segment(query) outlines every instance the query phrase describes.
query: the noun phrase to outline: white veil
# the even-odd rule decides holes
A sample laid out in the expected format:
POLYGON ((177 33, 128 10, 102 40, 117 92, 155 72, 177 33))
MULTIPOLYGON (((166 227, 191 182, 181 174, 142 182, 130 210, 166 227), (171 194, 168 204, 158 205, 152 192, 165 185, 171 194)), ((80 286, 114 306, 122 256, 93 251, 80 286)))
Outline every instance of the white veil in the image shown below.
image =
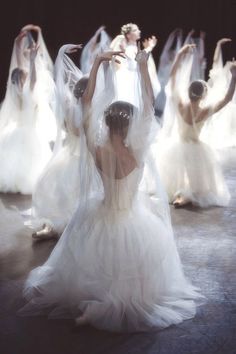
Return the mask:
POLYGON ((75 85, 83 76, 81 71, 74 63, 67 54, 67 53, 77 45, 71 44, 67 44, 62 46, 59 50, 55 63, 55 71, 56 93, 56 106, 57 128, 57 136, 54 151, 54 155, 56 154, 62 145, 63 138, 64 136, 63 131, 65 127, 64 125, 66 117, 73 117, 75 108, 76 100, 73 91, 75 85))
POLYGON ((83 48, 82 52, 81 53, 80 64, 83 74, 88 74, 90 71, 93 64, 95 58, 97 54, 102 52, 108 50, 109 47, 111 42, 111 38, 110 37, 104 29, 104 27, 100 27, 96 32, 94 35, 83 48), (100 35, 100 39, 98 41, 98 39, 99 34, 100 35))

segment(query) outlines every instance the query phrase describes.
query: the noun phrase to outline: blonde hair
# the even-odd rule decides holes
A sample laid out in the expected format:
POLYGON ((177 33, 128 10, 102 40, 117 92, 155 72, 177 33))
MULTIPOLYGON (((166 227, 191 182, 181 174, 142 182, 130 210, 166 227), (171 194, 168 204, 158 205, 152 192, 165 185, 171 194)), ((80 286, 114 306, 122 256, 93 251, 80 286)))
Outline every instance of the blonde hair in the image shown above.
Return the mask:
POLYGON ((135 26, 137 25, 133 23, 129 23, 124 25, 121 27, 121 34, 124 35, 129 34, 127 33, 131 32, 133 26, 135 26))

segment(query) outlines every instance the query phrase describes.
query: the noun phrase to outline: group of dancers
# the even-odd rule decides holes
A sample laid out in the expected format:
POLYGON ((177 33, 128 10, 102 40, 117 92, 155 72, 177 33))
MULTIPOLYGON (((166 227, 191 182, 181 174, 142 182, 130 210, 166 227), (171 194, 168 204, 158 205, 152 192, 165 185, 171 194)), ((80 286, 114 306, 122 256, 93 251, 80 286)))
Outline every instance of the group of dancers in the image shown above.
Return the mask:
POLYGON ((121 33, 112 40, 103 27, 99 28, 83 49, 80 44, 65 44, 60 48, 54 66, 49 56, 40 27, 33 25, 24 26, 15 40, 5 98, 0 109, 0 192, 32 194, 32 209, 25 223, 31 227, 33 240, 58 239, 56 246, 45 264, 30 271, 23 293, 28 302, 18 313, 22 315, 46 314, 52 318, 74 318, 78 325, 89 323, 98 328, 115 331, 140 331, 166 327, 194 317, 197 304, 204 302, 204 297, 185 277, 174 239, 168 203, 180 208, 190 203, 199 207, 226 206, 230 199, 229 191, 215 153, 216 148, 234 147, 236 143, 235 106, 236 65, 233 61, 222 64, 222 45, 230 39, 222 39, 217 44, 209 80, 205 82, 204 32, 196 39, 192 30, 184 41, 182 31, 178 29, 171 33, 163 49, 157 70, 152 52, 158 42, 154 35, 140 43, 141 33, 136 24, 129 23, 121 27, 121 33), (79 68, 69 55, 82 49, 79 68))

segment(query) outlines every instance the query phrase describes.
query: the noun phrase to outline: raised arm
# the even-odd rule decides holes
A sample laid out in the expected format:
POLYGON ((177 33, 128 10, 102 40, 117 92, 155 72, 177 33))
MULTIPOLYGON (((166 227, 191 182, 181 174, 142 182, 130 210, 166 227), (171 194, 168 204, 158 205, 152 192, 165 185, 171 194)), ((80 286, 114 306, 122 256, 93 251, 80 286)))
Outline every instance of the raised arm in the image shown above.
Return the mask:
POLYGON ((98 37, 105 28, 105 26, 101 26, 95 33, 91 40, 95 43, 93 44, 96 44, 98 37))
POLYGON ((23 54, 22 41, 25 36, 26 38, 27 32, 25 31, 21 31, 19 35, 15 38, 16 57, 17 65, 18 68, 22 68, 23 61, 22 60, 23 54))
POLYGON ((176 92, 176 79, 177 73, 181 63, 182 63, 183 59, 187 53, 191 52, 195 47, 195 44, 186 44, 180 49, 177 55, 174 63, 172 67, 170 75, 172 92, 176 92))
POLYGON ((233 62, 230 67, 231 77, 230 83, 228 87, 228 89, 223 99, 221 100, 212 107, 206 108, 206 111, 207 109, 210 115, 211 115, 219 111, 220 110, 228 103, 232 100, 234 94, 236 82, 236 63, 234 62, 233 62))
POLYGON ((37 33, 37 45, 39 45, 39 33, 41 33, 41 28, 39 26, 31 24, 29 24, 25 26, 20 30, 23 31, 29 31, 27 32, 33 31, 37 33))
POLYGON ((193 42, 193 41, 192 37, 195 31, 193 28, 191 31, 189 31, 184 42, 184 45, 188 44, 192 44, 193 42))
POLYGON ((222 45, 228 42, 231 42, 231 39, 229 38, 221 38, 217 43, 214 54, 213 61, 213 68, 218 65, 224 66, 223 65, 222 60, 222 45))
POLYGON ((154 105, 154 100, 155 102, 154 95, 149 73, 147 62, 149 57, 149 53, 144 50, 139 50, 136 57, 136 61, 138 62, 141 78, 141 82, 142 96, 144 104, 147 104, 149 107, 154 105))
POLYGON ((161 63, 165 64, 169 62, 169 55, 171 48, 173 45, 175 38, 178 42, 179 35, 180 37, 182 34, 182 30, 180 29, 175 29, 175 30, 171 32, 165 44, 161 54, 160 57, 160 63, 161 63))
POLYGON ((32 91, 34 88, 36 81, 37 78, 35 64, 35 58, 36 58, 39 47, 38 45, 34 45, 31 49, 30 47, 30 90, 32 91))

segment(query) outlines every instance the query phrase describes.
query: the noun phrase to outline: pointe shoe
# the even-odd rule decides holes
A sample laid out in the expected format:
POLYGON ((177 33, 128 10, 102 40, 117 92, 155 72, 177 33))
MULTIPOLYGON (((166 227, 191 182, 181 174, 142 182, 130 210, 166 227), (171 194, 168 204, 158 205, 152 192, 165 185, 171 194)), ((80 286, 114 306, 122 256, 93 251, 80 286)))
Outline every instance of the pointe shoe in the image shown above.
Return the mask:
POLYGON ((191 201, 181 196, 178 196, 173 202, 174 207, 177 208, 183 207, 186 206, 186 205, 191 203, 191 201))
POLYGON ((51 226, 44 224, 42 229, 32 234, 32 238, 36 240, 46 240, 54 238, 58 238, 58 234, 56 232, 51 226))
POLYGON ((75 320, 76 325, 79 326, 85 325, 89 323, 89 321, 86 315, 82 315, 82 316, 77 317, 75 320))

